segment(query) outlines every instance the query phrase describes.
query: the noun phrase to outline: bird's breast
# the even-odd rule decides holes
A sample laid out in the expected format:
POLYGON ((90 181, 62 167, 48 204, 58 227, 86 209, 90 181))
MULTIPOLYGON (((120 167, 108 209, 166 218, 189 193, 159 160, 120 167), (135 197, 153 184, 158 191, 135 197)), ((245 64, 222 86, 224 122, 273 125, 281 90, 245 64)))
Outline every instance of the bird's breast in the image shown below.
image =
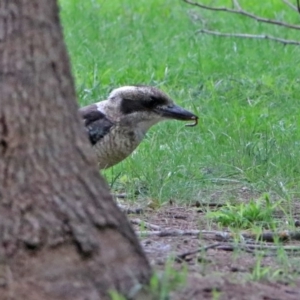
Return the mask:
POLYGON ((98 159, 100 169, 108 168, 118 163, 123 160, 133 152, 145 136, 145 133, 134 128, 125 128, 118 126, 114 126, 108 134, 103 137, 99 142, 94 145, 98 159))

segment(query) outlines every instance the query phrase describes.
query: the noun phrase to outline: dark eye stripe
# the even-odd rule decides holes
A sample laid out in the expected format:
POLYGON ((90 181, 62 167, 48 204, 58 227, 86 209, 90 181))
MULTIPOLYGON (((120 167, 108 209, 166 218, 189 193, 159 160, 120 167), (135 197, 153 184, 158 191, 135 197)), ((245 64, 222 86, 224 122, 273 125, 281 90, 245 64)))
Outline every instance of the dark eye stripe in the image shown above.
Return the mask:
POLYGON ((120 109, 123 114, 129 114, 136 111, 141 111, 143 110, 143 106, 141 102, 142 101, 138 101, 129 99, 122 99, 121 105, 120 109))
POLYGON ((153 96, 149 97, 152 99, 149 101, 148 102, 150 106, 151 104, 151 107, 154 107, 166 105, 167 103, 166 99, 159 97, 153 96))
POLYGON ((167 105, 168 101, 166 99, 153 96, 151 96, 150 99, 133 100, 129 99, 123 99, 121 105, 121 112, 125 114, 128 114, 139 111, 145 111, 153 109, 159 106, 167 105))

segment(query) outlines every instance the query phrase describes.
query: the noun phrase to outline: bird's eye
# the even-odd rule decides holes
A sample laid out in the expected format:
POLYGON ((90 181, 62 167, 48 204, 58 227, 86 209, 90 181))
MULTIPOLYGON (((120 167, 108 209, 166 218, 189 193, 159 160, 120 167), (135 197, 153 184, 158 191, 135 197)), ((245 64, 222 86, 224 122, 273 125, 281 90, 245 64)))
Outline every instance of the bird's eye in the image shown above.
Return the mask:
POLYGON ((155 97, 156 96, 151 96, 150 98, 152 103, 156 103, 155 104, 159 102, 159 98, 155 97))
POLYGON ((144 104, 147 108, 151 109, 159 105, 160 103, 160 102, 159 98, 155 97, 156 96, 151 96, 150 98, 150 102, 149 100, 144 102, 144 104))
POLYGON ((150 103, 151 107, 162 106, 166 104, 166 100, 164 98, 156 96, 151 96, 150 99, 151 99, 150 103))

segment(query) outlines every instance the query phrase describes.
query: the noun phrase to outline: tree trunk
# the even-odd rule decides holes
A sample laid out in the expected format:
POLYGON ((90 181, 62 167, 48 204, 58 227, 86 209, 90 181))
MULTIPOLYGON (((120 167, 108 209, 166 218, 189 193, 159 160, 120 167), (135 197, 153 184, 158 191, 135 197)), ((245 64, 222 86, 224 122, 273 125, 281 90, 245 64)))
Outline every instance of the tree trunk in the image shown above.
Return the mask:
POLYGON ((107 293, 109 289, 115 289, 128 296, 131 288, 139 282, 143 283, 148 282, 151 272, 148 262, 127 220, 113 202, 106 184, 100 176, 96 167, 96 161, 78 115, 73 82, 68 59, 60 25, 56 0, 1 0, 0 5, 0 264, 0 299, 24 299, 37 300, 60 299, 85 300, 108 299, 107 293))

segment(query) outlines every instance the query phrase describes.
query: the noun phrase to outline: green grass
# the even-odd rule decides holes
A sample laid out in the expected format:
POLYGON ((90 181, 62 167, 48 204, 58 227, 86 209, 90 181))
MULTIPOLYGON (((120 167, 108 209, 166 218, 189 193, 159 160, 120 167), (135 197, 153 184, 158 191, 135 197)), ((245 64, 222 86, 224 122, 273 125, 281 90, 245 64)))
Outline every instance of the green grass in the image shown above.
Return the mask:
MULTIPOLYGON (((180 201, 193 201, 202 197, 201 191, 206 190, 212 192, 230 187, 246 186, 257 192, 273 192, 286 199, 296 199, 299 195, 300 171, 300 120, 299 89, 300 67, 300 47, 284 46, 267 41, 224 38, 194 34, 196 30, 202 26, 199 17, 206 21, 207 28, 227 32, 267 33, 297 40, 297 32, 259 23, 239 16, 202 11, 179 1, 169 0, 111 1, 97 0, 60 0, 61 13, 66 41, 71 58, 78 96, 81 106, 104 98, 111 89, 118 86, 139 83, 156 85, 171 95, 177 103, 198 114, 200 118, 199 127, 185 128, 183 123, 172 121, 155 126, 149 133, 147 138, 130 158, 104 173, 110 183, 115 181, 114 188, 154 199, 160 203, 169 199, 180 201)), ((248 8, 266 17, 297 23, 299 16, 279 1, 257 1, 243 1, 248 8)), ((228 1, 217 1, 225 5, 228 1)))
POLYGON ((217 223, 221 226, 243 229, 247 229, 255 227, 265 228, 272 229, 276 227, 276 221, 274 217, 275 210, 279 208, 280 202, 273 204, 271 202, 268 195, 266 195, 256 200, 252 199, 247 203, 242 202, 237 204, 226 203, 226 205, 218 210, 207 213, 207 218, 212 220, 217 223))

